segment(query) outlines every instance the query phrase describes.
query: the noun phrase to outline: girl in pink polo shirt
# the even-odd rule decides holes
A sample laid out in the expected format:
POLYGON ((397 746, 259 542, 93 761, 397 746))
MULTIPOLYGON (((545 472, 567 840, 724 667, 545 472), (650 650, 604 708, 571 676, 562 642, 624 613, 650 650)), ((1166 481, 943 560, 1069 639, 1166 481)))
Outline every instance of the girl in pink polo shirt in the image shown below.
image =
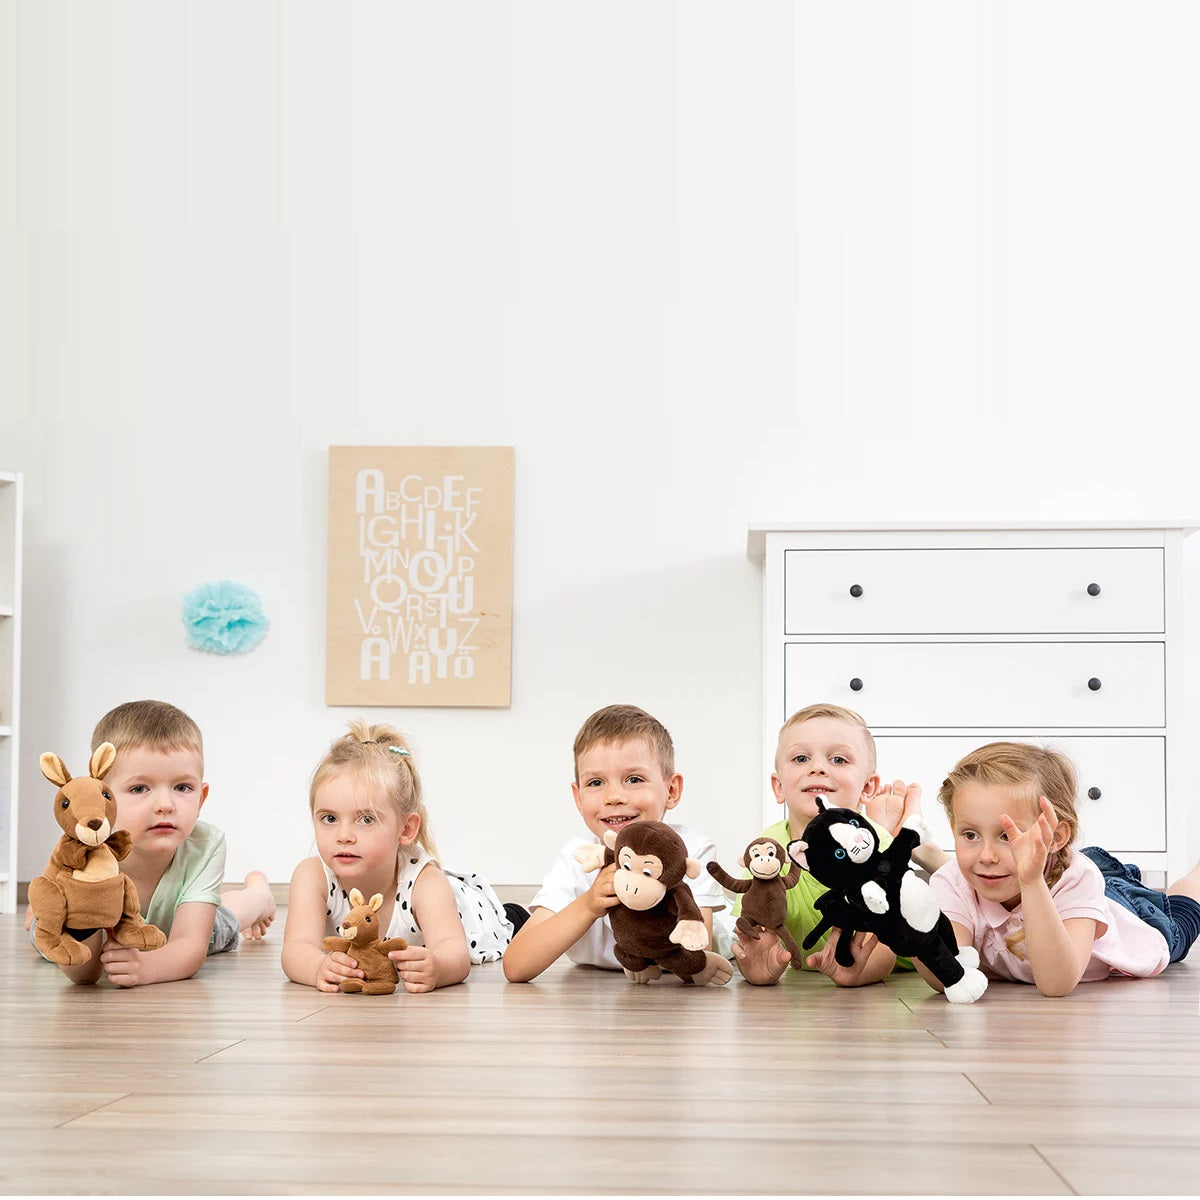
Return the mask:
MULTIPOLYGON (((940 868, 931 879, 936 898, 952 923, 959 945, 972 945, 979 951, 981 969, 992 978, 1034 983, 1044 995, 1066 995, 1080 982, 1119 976, 1151 977, 1185 956, 1200 931, 1200 864, 1162 894, 1142 885, 1138 868, 1122 864, 1095 846, 1075 852, 1070 848, 1077 831, 1075 769, 1062 753, 1029 744, 1002 742, 987 744, 964 757, 945 780, 938 796, 954 830, 955 858, 940 868)), ((922 975, 939 991, 941 986, 922 969, 922 975)))

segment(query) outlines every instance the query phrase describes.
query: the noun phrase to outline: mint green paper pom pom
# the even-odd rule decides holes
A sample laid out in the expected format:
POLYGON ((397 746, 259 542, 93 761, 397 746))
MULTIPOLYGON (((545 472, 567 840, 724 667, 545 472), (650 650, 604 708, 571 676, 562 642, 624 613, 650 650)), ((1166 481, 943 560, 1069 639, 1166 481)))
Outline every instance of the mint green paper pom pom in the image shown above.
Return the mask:
POLYGON ((263 610, 258 595, 249 586, 229 581, 200 584, 184 596, 182 618, 187 632, 188 644, 191 648, 215 654, 242 654, 253 650, 265 637, 270 624, 263 610))

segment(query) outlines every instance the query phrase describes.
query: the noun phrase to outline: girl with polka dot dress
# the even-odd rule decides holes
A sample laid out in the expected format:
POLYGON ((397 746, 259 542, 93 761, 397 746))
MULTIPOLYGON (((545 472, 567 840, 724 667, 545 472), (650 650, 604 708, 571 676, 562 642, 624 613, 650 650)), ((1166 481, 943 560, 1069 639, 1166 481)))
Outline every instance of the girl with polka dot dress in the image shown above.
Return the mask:
POLYGON ((408 741, 391 726, 358 720, 336 741, 314 771, 310 787, 310 805, 318 854, 299 863, 292 876, 282 959, 284 971, 291 980, 330 992, 338 991, 342 979, 365 977, 354 959, 344 951, 325 952, 322 939, 334 934, 350 911, 349 892, 355 888, 366 897, 383 895, 379 915, 382 938, 403 937, 409 948, 391 952, 405 990, 414 994, 463 981, 473 963, 499 960, 515 929, 489 884, 477 875, 461 876, 440 868, 429 828, 419 776, 408 741))

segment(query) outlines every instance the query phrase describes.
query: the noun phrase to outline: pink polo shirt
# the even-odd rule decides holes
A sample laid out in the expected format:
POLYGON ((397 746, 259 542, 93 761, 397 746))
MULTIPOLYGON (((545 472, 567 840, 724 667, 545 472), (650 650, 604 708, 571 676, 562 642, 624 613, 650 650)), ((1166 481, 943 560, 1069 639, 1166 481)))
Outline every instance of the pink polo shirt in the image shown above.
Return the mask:
MULTIPOLYGON (((1081 981, 1101 980, 1113 974, 1149 978, 1163 971, 1169 960, 1167 940, 1155 929, 1105 894, 1103 876, 1091 859, 1074 852, 1066 870, 1050 891, 1062 919, 1085 918, 1096 920, 1096 939, 1081 981)), ((1033 983, 1033 973, 1021 941, 1011 950, 1005 940, 1023 929, 1021 905, 1010 911, 997 902, 981 898, 964 877, 956 861, 951 859, 931 877, 931 887, 946 917, 970 931, 973 944, 980 954, 981 968, 988 977, 1033 983)))

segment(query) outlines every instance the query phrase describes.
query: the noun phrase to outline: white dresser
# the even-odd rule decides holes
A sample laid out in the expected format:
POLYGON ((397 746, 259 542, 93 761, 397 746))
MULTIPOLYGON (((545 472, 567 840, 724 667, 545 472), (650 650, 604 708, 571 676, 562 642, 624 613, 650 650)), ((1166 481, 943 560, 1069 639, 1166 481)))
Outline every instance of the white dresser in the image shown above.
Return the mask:
MULTIPOLYGON (((779 727, 792 712, 816 701, 838 703, 860 712, 876 737, 881 777, 921 783, 926 817, 944 848, 951 848, 950 829, 935 796, 949 768, 969 749, 1003 738, 1053 745, 1073 757, 1079 772, 1080 845, 1095 843, 1144 868, 1152 882, 1187 870, 1187 745, 1181 723, 1181 546, 1193 523, 1110 523, 998 525, 812 525, 765 523, 750 526, 747 553, 764 568, 763 762, 772 762, 779 727)), ((768 787, 763 800, 766 821, 782 815, 768 787)))

